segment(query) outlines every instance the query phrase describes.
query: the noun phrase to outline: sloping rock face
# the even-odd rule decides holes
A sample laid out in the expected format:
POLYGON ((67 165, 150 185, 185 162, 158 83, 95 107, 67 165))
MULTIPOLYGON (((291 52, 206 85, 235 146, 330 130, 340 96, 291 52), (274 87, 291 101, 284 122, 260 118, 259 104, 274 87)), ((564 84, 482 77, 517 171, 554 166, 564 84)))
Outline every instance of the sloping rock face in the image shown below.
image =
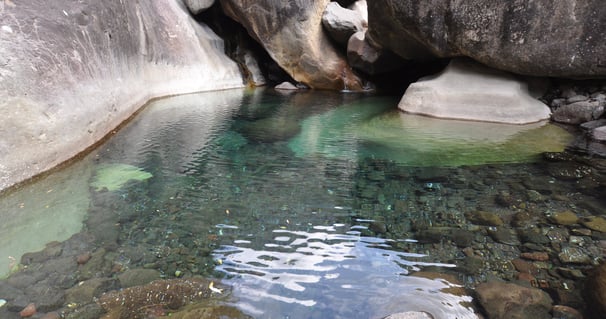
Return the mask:
POLYGON ((593 78, 606 76, 606 58, 602 55, 606 50, 606 43, 603 36, 606 32, 606 8, 600 0, 582 1, 578 0, 564 1, 539 0, 531 1, 508 1, 482 0, 471 2, 448 0, 417 1, 413 0, 384 0, 380 1, 368 1, 369 29, 372 39, 406 59, 428 59, 438 57, 468 56, 491 67, 526 75, 577 78, 593 78))
POLYGON ((517 79, 512 74, 488 68, 478 63, 465 59, 454 59, 443 72, 436 76, 428 77, 410 85, 398 106, 401 110, 412 113, 444 118, 480 121, 516 124, 526 124, 548 119, 550 115, 550 109, 544 104, 531 96, 526 83, 517 79))
POLYGON ((5 1, 0 4, 0 119, 0 190, 45 171, 71 158, 96 143, 134 113, 150 98, 166 95, 244 86, 237 65, 223 54, 223 42, 210 29, 195 22, 180 1, 128 1, 112 0, 52 1, 32 0, 23 2, 5 1))
POLYGON ((338 53, 322 29, 322 15, 330 0, 298 0, 284 1, 262 0, 221 0, 220 2, 226 14, 243 25, 248 31, 252 37, 262 44, 272 58, 294 79, 316 89, 345 90, 361 90, 363 86, 360 79, 354 74, 348 65, 344 56, 338 53))

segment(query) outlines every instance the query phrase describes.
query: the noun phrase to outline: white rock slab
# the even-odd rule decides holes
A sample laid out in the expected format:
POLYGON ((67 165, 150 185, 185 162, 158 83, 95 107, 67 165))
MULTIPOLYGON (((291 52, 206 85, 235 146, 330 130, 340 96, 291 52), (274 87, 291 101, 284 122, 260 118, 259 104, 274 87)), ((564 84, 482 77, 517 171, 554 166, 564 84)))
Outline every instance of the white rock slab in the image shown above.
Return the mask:
POLYGON ((422 78, 417 82, 410 85, 397 107, 406 112, 442 118, 491 122, 517 124, 524 124, 537 122, 548 119, 550 115, 550 110, 547 105, 532 97, 525 82, 508 73, 486 67, 470 60, 455 59, 438 75, 422 78))

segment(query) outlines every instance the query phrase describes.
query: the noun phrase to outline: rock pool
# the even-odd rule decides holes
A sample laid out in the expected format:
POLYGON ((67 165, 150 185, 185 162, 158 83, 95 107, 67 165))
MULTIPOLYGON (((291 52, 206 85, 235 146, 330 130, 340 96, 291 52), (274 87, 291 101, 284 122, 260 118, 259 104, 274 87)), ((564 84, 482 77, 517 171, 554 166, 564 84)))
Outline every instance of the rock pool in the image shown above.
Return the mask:
POLYGON ((379 318, 405 311, 424 311, 436 318, 478 318, 478 313, 494 311, 483 298, 480 305, 474 289, 483 283, 505 281, 547 292, 552 304, 581 309, 586 306, 579 289, 588 271, 604 258, 606 161, 564 151, 573 136, 561 127, 546 123, 521 126, 436 120, 396 112, 397 98, 323 92, 282 94, 272 90, 231 90, 173 97, 152 102, 127 125, 83 159, 40 180, 11 191, 0 198, 1 240, 0 298, 7 303, 0 307, 0 318, 19 318, 18 312, 32 302, 40 313, 62 313, 68 318, 145 318, 191 316, 203 307, 234 318, 379 318), (120 297, 133 303, 124 309, 101 302, 107 292, 126 288, 120 297), (187 292, 191 300, 165 303, 158 301, 178 295, 174 289, 187 292), (153 290, 155 298, 140 298, 147 289, 153 290), (24 245, 26 238, 34 238, 38 242, 24 245))

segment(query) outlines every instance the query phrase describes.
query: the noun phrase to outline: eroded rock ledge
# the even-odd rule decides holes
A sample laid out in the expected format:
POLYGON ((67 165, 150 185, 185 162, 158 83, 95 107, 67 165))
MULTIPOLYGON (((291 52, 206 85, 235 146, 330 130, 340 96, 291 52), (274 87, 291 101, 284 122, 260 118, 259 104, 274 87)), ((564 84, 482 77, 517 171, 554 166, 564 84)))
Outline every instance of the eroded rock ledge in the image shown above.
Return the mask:
POLYGON ((52 168, 78 154, 101 139, 134 113, 149 99, 160 96, 198 91, 223 89, 243 86, 241 75, 236 64, 223 54, 223 41, 208 28, 192 19, 181 1, 145 1, 141 2, 112 0, 100 1, 51 1, 33 0, 24 2, 6 1, 0 4, 0 130, 0 190, 52 168))

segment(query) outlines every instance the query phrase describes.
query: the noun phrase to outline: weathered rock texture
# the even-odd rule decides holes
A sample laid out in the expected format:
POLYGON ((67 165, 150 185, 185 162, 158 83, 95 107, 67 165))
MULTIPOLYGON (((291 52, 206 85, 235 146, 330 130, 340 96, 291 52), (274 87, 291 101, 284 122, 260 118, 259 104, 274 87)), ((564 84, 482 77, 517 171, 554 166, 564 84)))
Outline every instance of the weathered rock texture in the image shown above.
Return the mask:
POLYGON ((443 118, 470 120, 516 124, 526 124, 548 119, 551 113, 547 106, 530 95, 526 83, 505 72, 487 68, 470 60, 457 59, 452 61, 444 71, 436 76, 428 77, 410 85, 399 104, 400 109, 407 112, 443 118))
POLYGON ((85 0, 76 2, 64 0, 52 1, 33 0, 24 2, 6 1, 0 3, 0 114, 0 190, 52 168, 81 152, 101 139, 140 108, 150 98, 164 95, 243 86, 242 80, 236 64, 223 55, 223 43, 210 29, 195 22, 180 1, 153 1, 85 0))
POLYGON ((268 52, 271 57, 290 75, 296 80, 305 84, 312 88, 340 90, 361 90, 362 86, 360 79, 353 74, 345 59, 334 47, 322 29, 322 15, 330 0, 300 0, 284 1, 262 0, 221 0, 220 2, 226 14, 242 24, 248 31, 268 52))
POLYGON ((352 10, 341 7, 337 2, 330 2, 327 6, 322 17, 322 23, 325 28, 333 39, 339 44, 346 45, 350 37, 356 32, 363 30, 363 18, 360 13, 352 10))
POLYGON ((482 0, 470 2, 451 0, 418 1, 414 0, 368 0, 369 31, 373 39, 406 59, 428 59, 436 57, 468 56, 489 66, 521 74, 540 76, 571 77, 606 77, 606 43, 603 36, 606 32, 606 8, 600 0, 581 1, 577 0, 565 1, 538 0, 534 1, 508 1, 482 0))
POLYGON ((185 3, 188 9, 194 14, 198 14, 204 11, 209 8, 214 4, 215 0, 184 0, 185 3))

